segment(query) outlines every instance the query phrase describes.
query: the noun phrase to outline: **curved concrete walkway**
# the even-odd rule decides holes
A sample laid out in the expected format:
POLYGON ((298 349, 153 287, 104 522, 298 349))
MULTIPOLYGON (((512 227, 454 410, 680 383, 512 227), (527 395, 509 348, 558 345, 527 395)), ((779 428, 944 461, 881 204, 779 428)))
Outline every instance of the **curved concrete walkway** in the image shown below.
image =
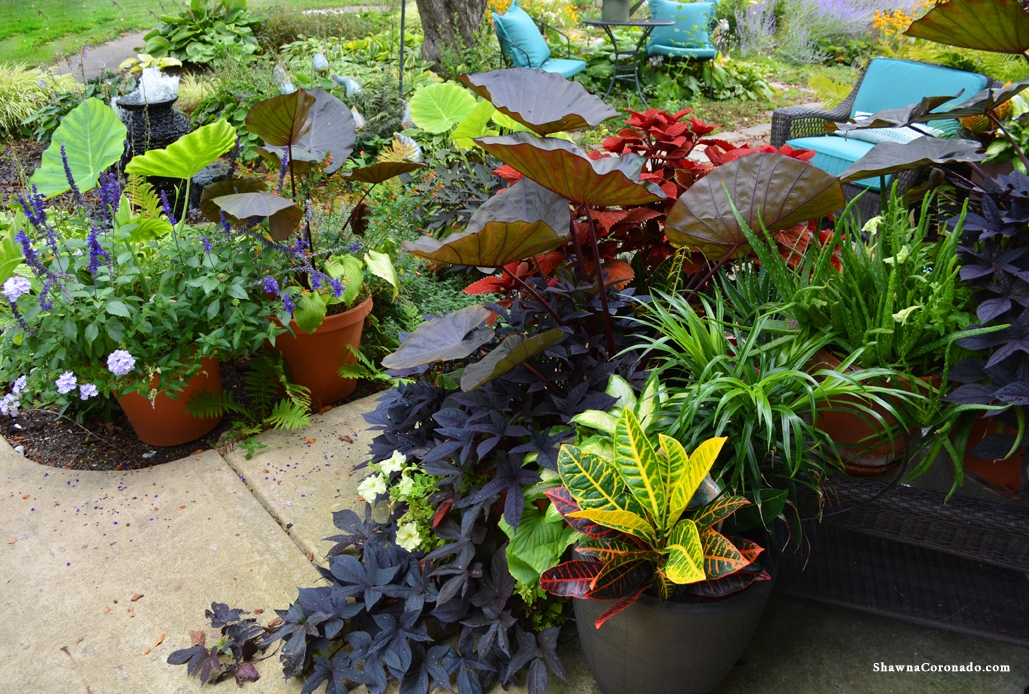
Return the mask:
MULTIPOLYGON (((166 665, 168 653, 189 646, 189 631, 208 626, 202 612, 215 600, 248 610, 260 609, 262 624, 295 599, 296 587, 318 585, 321 579, 315 568, 329 546, 322 538, 335 533, 330 512, 357 504, 356 488, 362 474, 351 474, 353 465, 363 460, 370 436, 361 415, 375 407, 375 396, 316 415, 311 426, 301 432, 265 432, 258 439, 268 446, 247 462, 242 451, 209 452, 149 469, 126 472, 86 472, 61 470, 28 462, 0 438, 0 607, 9 623, 0 632, 1 692, 16 694, 182 694, 201 691, 182 666, 166 665)), ((1029 650, 775 594, 751 646, 715 694, 822 694, 826 692, 1005 692, 1020 694, 1029 682, 1029 650), (876 673, 873 666, 879 662, 1008 664, 1012 671, 1002 674, 876 673)), ((550 694, 599 694, 575 639, 560 649, 570 683, 551 678, 550 694)), ((300 681, 283 682, 277 656, 256 664, 263 677, 243 690, 255 694, 300 692, 300 681)), ((235 691, 235 685, 222 682, 214 691, 235 691)))

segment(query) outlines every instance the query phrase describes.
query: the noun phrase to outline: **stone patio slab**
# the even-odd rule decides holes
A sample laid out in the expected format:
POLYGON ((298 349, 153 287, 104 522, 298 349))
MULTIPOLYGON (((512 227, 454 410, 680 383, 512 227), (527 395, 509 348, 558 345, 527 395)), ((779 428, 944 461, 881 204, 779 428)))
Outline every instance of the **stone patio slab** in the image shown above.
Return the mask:
MULTIPOLYGON (((15 453, 5 441, 0 442, 0 605, 9 624, 0 633, 0 652, 3 662, 1 691, 22 694, 182 694, 201 691, 198 681, 188 678, 185 667, 167 665, 166 658, 173 650, 190 646, 188 630, 209 627, 203 613, 213 600, 250 610, 263 609, 262 624, 295 599, 297 586, 317 585, 321 577, 216 452, 209 452, 152 468, 128 472, 68 471, 37 464, 15 453)), ((277 659, 257 664, 264 677, 247 688, 251 693, 300 691, 299 682, 284 684, 277 659)))

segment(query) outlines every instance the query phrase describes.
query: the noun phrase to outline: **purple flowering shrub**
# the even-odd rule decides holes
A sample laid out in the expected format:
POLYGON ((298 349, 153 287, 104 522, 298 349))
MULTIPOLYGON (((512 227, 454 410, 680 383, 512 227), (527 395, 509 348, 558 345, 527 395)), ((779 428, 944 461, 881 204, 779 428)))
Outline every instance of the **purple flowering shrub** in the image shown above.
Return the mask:
POLYGON ((199 368, 202 357, 238 358, 256 351, 282 330, 269 319, 278 306, 261 291, 262 278, 267 274, 266 258, 253 253, 244 239, 227 237, 214 226, 194 227, 169 217, 157 195, 141 177, 133 178, 128 187, 114 172, 102 172, 91 186, 75 185, 85 179, 61 147, 62 161, 71 193, 58 201, 44 197, 33 185, 15 200, 10 210, 9 244, 20 254, 22 264, 12 268, 5 264, 0 309, 3 313, 1 383, 9 384, 0 394, 0 413, 10 415, 28 407, 55 407, 105 416, 116 407, 115 398, 128 392, 175 394, 199 368))

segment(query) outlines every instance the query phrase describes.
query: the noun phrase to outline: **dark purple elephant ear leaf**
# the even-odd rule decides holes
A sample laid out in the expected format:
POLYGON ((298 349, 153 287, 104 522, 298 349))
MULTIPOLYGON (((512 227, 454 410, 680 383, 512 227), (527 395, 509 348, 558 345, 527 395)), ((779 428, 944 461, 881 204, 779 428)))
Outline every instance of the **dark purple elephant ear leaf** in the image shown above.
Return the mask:
POLYGON ((941 114, 935 114, 921 118, 923 122, 933 118, 959 118, 983 114, 1010 100, 1016 95, 1029 87, 1029 80, 1023 80, 998 87, 985 89, 979 92, 945 112, 941 114))
MULTIPOLYGON (((828 123, 825 127, 826 131, 831 132, 845 133, 850 131, 874 128, 885 128, 904 127, 917 122, 921 122, 920 118, 927 115, 940 106, 961 96, 957 94, 949 96, 929 96, 922 98, 919 102, 896 109, 888 109, 877 112, 853 123, 828 123)), ((940 116, 948 118, 952 116, 940 116)))
POLYGON ((460 75, 460 80, 475 93, 493 104, 498 110, 541 136, 564 131, 592 127, 618 115, 617 111, 589 92, 581 85, 558 74, 537 69, 516 68, 460 75))
MULTIPOLYGON (((292 154, 295 160, 315 163, 323 161, 327 156, 331 156, 331 160, 323 169, 325 173, 333 173, 342 167, 352 151, 356 137, 356 127, 352 112, 341 100, 323 89, 319 88, 307 93, 314 101, 306 117, 308 124, 306 128, 293 143, 292 154)), ((284 145, 275 145, 262 136, 268 145, 267 150, 275 153, 280 161, 286 150, 284 145)))
POLYGON ((1018 0, 951 0, 945 3, 937 5, 922 17, 911 24, 904 35, 952 46, 1015 55, 1025 53, 1029 48, 1029 16, 1018 0))
POLYGON ((986 156, 977 151, 983 146, 978 142, 970 140, 946 140, 929 137, 921 137, 905 144, 886 142, 877 144, 860 159, 839 176, 842 181, 851 181, 893 174, 899 172, 931 166, 963 162, 979 162, 986 156))
POLYGON ((229 217, 236 221, 252 218, 269 218, 269 233, 275 241, 281 241, 289 237, 297 228, 303 218, 303 211, 292 201, 272 193, 264 192, 247 192, 213 198, 212 202, 216 205, 229 217))
POLYGON ((521 132, 509 135, 478 138, 476 142, 492 155, 542 186, 579 205, 614 207, 640 205, 667 199, 666 195, 655 185, 638 181, 644 162, 637 154, 590 159, 581 148, 563 139, 541 138, 531 133, 521 132))
POLYGON ((680 197, 668 214, 665 232, 672 245, 701 252, 709 258, 741 257, 750 252, 746 237, 732 210, 733 203, 751 230, 760 230, 763 226, 772 232, 836 212, 845 206, 846 200, 837 178, 808 163, 779 154, 759 153, 743 157, 719 167, 696 183, 680 197))
POLYGON ((566 200, 528 179, 523 179, 506 190, 494 196, 478 208, 471 218, 466 231, 453 234, 441 241, 425 235, 414 242, 405 242, 403 250, 424 258, 454 265, 481 267, 499 267, 553 250, 567 242, 567 236, 564 232, 569 223, 569 207, 566 200))
POLYGON ((246 117, 246 130, 259 136, 268 145, 274 147, 284 147, 297 144, 302 136, 310 127, 309 115, 315 104, 315 98, 303 89, 297 89, 295 92, 274 97, 257 103, 251 108, 246 117))
POLYGON ((204 187, 200 203, 200 210, 206 219, 216 223, 220 221, 222 210, 214 201, 215 198, 231 195, 252 192, 264 192, 268 188, 264 182, 256 178, 244 178, 212 183, 204 187))
POLYGON ((412 332, 395 352, 382 358, 382 365, 389 369, 413 368, 435 362, 463 359, 493 338, 494 330, 483 324, 492 312, 483 306, 476 305, 429 319, 412 332))
POLYGON ((461 377, 461 389, 466 392, 476 390, 484 384, 511 370, 521 363, 561 341, 567 334, 557 327, 534 335, 527 339, 521 335, 512 335, 506 338, 483 359, 466 367, 461 377))
POLYGON ((369 166, 356 168, 349 174, 348 178, 353 181, 373 184, 377 184, 401 175, 425 168, 424 164, 406 161, 401 162, 377 162, 369 166))

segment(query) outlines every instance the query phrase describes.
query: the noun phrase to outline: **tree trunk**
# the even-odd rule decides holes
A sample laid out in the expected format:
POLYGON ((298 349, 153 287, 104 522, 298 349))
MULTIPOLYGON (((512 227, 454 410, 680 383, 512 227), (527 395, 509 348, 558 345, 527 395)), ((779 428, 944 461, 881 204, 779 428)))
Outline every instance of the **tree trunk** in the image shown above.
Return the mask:
POLYGON ((476 45, 476 32, 481 22, 487 6, 487 0, 416 0, 423 30, 424 37, 421 54, 421 58, 438 66, 442 55, 449 51, 459 57, 462 48, 474 49, 476 45))

